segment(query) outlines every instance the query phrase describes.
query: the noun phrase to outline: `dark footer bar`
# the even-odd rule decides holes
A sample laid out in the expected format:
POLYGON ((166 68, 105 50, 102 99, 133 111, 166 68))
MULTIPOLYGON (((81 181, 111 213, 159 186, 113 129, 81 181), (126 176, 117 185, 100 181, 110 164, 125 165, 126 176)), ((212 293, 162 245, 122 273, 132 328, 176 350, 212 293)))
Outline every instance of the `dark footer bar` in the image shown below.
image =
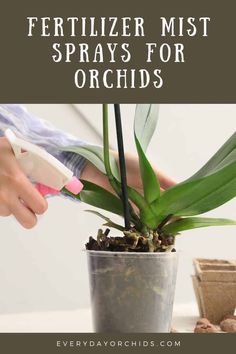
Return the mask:
POLYGON ((21 353, 28 354, 47 353, 51 354, 58 353, 129 353, 190 353, 200 353, 198 354, 212 353, 216 354, 226 352, 228 354, 235 353, 236 341, 236 334, 190 334, 184 333, 180 334, 176 333, 170 334, 104 334, 58 333, 23 334, 17 333, 7 333, 5 334, 0 334, 0 353, 5 354, 12 354, 21 353))

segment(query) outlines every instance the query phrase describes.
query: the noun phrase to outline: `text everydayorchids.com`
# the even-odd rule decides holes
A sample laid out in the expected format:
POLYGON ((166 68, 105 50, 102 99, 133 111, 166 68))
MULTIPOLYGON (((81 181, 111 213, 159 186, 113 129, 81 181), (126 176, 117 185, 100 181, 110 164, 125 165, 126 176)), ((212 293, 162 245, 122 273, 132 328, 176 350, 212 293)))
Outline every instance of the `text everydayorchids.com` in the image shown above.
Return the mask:
POLYGON ((56 347, 61 348, 75 348, 79 349, 85 347, 95 348, 100 347, 107 347, 112 348, 121 347, 125 348, 130 347, 141 347, 145 348, 152 347, 166 348, 181 347, 181 341, 179 340, 121 340, 117 339, 117 340, 65 340, 57 340, 56 343, 56 347))

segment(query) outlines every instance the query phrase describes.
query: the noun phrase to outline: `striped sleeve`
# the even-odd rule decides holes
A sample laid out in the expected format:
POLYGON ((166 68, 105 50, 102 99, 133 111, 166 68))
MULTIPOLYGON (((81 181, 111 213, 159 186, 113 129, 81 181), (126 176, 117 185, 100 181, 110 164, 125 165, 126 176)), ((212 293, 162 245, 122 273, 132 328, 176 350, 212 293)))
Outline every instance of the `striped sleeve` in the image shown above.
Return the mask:
POLYGON ((61 161, 65 165, 79 178, 82 170, 86 163, 86 160, 81 156, 72 152, 61 152, 60 148, 64 146, 80 145, 84 144, 81 140, 56 128, 52 125, 28 112, 24 106, 16 104, 2 104, 0 107, 0 136, 3 136, 5 130, 8 128, 12 129, 18 136, 28 141, 44 148, 55 157, 61 161))

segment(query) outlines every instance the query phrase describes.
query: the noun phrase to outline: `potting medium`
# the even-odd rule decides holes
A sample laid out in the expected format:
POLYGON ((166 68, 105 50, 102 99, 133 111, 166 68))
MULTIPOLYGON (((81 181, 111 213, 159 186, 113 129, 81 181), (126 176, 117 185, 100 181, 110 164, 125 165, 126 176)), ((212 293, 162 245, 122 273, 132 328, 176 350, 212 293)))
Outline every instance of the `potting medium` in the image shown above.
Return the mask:
POLYGON ((178 252, 154 253, 109 252, 101 251, 87 251, 90 280, 91 299, 94 328, 95 332, 121 332, 126 333, 130 332, 157 333, 170 331, 171 325, 177 270, 178 260, 178 252))

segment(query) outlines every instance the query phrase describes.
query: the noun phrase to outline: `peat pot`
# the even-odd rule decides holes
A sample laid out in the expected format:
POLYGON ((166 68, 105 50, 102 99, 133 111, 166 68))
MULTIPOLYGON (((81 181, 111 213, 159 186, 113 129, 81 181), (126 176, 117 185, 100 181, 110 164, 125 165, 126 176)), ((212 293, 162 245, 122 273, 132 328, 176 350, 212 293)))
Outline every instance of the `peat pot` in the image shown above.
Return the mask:
POLYGON ((203 259, 194 259, 193 262, 195 271, 195 275, 192 277, 194 289, 199 309, 200 317, 206 317, 212 324, 219 324, 226 315, 233 315, 236 308, 236 261, 223 260, 219 259, 203 259))
POLYGON ((139 332, 148 333, 170 332, 172 316, 178 261, 178 252, 160 253, 141 253, 119 252, 91 251, 87 251, 90 282, 91 299, 94 328, 95 332, 139 332))

